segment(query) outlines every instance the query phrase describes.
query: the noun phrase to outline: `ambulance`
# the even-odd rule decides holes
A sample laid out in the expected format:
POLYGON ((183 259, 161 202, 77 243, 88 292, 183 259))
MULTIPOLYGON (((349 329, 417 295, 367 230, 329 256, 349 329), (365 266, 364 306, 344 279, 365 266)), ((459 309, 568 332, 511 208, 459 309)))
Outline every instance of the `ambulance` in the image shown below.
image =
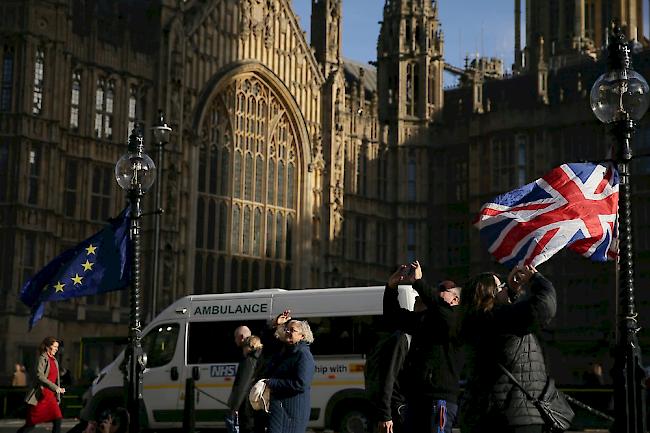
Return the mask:
MULTIPOLYGON (((194 394, 196 428, 220 428, 229 410, 226 405, 242 351, 234 345, 233 332, 238 325, 247 325, 257 336, 267 327, 271 320, 288 308, 294 318, 308 320, 315 338, 311 348, 315 361, 315 373, 311 390, 310 428, 329 429, 342 433, 370 431, 368 403, 364 395, 364 364, 382 317, 382 299, 384 287, 351 287, 297 290, 265 289, 243 293, 192 295, 181 298, 163 311, 143 330, 142 346, 147 356, 147 364, 143 374, 143 402, 146 419, 144 428, 154 430, 179 429, 182 425, 186 378, 194 377, 197 390, 194 394)), ((124 394, 124 377, 120 367, 124 357, 123 351, 112 363, 102 370, 92 385, 85 413, 96 414, 107 408, 122 405, 124 394)), ((399 302, 405 308, 412 309, 417 293, 409 286, 399 286, 399 302)))

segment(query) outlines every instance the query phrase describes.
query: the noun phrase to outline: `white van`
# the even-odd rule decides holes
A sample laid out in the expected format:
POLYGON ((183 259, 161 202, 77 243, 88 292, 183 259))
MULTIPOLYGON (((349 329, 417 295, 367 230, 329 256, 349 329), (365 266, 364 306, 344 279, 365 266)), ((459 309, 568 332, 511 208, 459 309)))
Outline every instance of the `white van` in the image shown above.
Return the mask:
MULTIPOLYGON (((205 393, 225 403, 228 399, 241 353, 234 344, 233 333, 237 325, 246 324, 258 336, 268 322, 286 309, 290 309, 293 317, 308 320, 315 338, 311 348, 316 364, 312 386, 310 427, 332 429, 340 433, 368 431, 368 404, 364 396, 364 359, 381 320, 383 287, 358 287, 297 290, 268 289, 245 293, 194 295, 181 298, 158 315, 143 331, 142 347, 148 355, 147 366, 143 374, 143 398, 148 424, 142 427, 153 429, 179 429, 182 424, 186 378, 199 376, 195 386, 203 392, 195 392, 196 426, 206 428, 222 427, 228 408, 205 393)), ((119 368, 124 356, 124 351, 102 371, 93 383, 86 413, 97 413, 104 408, 118 406, 124 397, 123 374, 119 368)), ((417 293, 409 286, 401 286, 399 294, 400 305, 411 310, 417 293)))

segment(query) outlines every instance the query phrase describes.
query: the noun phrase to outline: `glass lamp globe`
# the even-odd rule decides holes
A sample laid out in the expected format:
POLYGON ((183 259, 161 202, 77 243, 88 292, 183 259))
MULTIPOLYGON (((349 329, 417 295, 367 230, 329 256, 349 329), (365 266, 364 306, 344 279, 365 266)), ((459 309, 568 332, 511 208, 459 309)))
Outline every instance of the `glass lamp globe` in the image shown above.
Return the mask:
POLYGON ((617 69, 602 74, 596 81, 591 89, 590 98, 592 111, 601 122, 606 123, 629 119, 640 120, 647 110, 650 103, 650 88, 644 77, 632 70, 626 69, 617 69))
POLYGON ((152 159, 146 153, 128 152, 117 161, 115 168, 115 175, 117 182, 121 188, 125 190, 140 189, 142 193, 146 193, 154 183, 156 176, 156 168, 152 159))
POLYGON ((157 143, 169 143, 169 139, 172 129, 166 123, 152 127, 154 138, 157 143))

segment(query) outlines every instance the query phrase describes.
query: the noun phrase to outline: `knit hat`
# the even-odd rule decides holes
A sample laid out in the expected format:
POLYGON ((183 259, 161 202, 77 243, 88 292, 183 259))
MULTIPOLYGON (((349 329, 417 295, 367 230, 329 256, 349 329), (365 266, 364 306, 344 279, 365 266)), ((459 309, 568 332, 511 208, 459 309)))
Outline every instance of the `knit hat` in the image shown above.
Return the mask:
POLYGON ((456 283, 450 280, 444 280, 438 284, 438 289, 441 293, 442 292, 449 290, 456 287, 456 283))

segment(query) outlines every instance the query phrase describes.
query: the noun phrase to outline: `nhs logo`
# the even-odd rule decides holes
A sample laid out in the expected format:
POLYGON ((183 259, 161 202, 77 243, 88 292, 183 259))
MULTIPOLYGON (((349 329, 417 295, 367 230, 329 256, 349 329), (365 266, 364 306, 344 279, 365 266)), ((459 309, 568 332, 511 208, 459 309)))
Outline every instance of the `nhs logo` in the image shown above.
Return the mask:
POLYGON ((222 364, 218 365, 210 365, 210 377, 224 377, 235 376, 237 371, 238 364, 222 364))

